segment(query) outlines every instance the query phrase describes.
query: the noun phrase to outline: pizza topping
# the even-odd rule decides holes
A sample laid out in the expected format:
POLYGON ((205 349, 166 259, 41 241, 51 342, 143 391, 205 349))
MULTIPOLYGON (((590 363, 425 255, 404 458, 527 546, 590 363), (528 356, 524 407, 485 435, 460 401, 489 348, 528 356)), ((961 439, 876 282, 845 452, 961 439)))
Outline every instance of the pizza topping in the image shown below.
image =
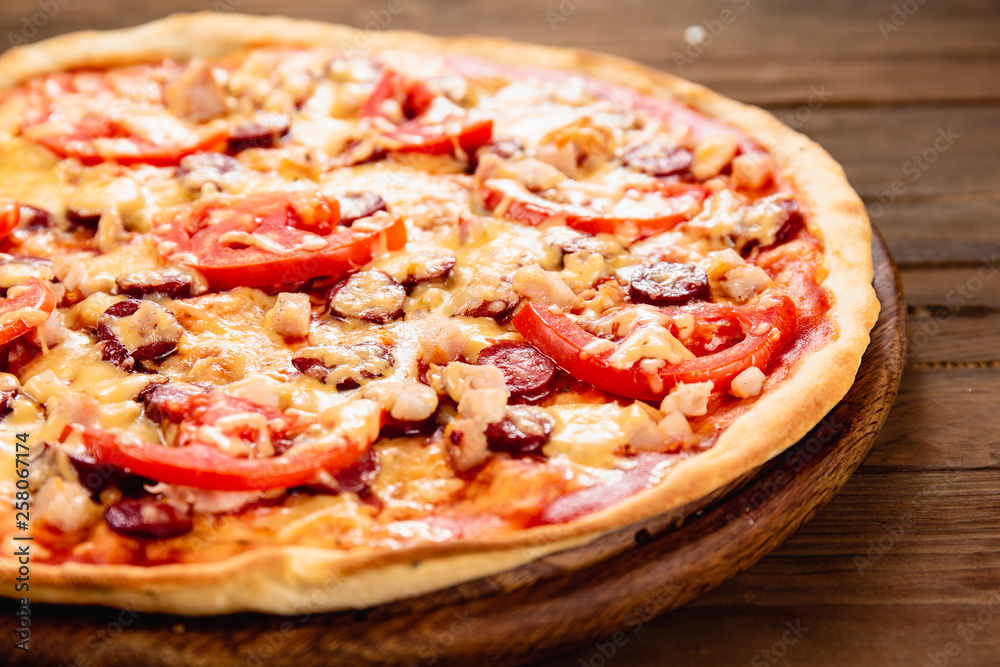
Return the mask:
POLYGON ((468 337, 455 323, 447 319, 434 319, 424 328, 421 335, 419 349, 419 358, 423 363, 442 365, 455 360, 461 355, 468 341, 468 337))
POLYGON ((224 90, 217 80, 212 67, 203 61, 195 59, 176 75, 173 80, 164 87, 164 98, 168 110, 176 116, 197 123, 203 123, 223 116, 227 110, 226 98, 224 90))
POLYGON ((0 240, 6 238, 17 228, 26 229, 24 230, 55 227, 55 219, 53 215, 42 208, 20 203, 15 200, 6 198, 0 198, 0 240))
POLYGON ((362 396, 367 399, 377 400, 389 411, 389 415, 392 419, 403 422, 421 422, 430 418, 438 408, 438 394, 427 385, 415 382, 382 382, 367 385, 362 392, 362 396))
POLYGON ((663 400, 660 405, 660 412, 669 413, 676 411, 688 417, 706 415, 708 410, 708 403, 713 390, 713 383, 709 381, 692 383, 680 382, 675 387, 663 400))
POLYGON ((435 93, 424 82, 410 79, 387 68, 372 94, 360 109, 362 117, 388 121, 388 127, 381 132, 379 140, 385 149, 439 155, 459 154, 473 155, 479 147, 490 141, 492 134, 492 120, 477 117, 460 107, 446 97, 435 93))
POLYGON ((214 192, 220 192, 238 184, 242 178, 246 178, 246 173, 240 162, 234 158, 220 152, 199 152, 184 157, 181 161, 176 173, 177 177, 185 188, 194 193, 202 193, 208 185, 214 192))
POLYGON ((191 397, 206 393, 206 388, 173 382, 151 382, 136 396, 135 400, 143 405, 147 417, 154 422, 159 423, 167 422, 178 423, 184 418, 191 397))
POLYGON ((223 145, 225 132, 224 122, 220 120, 203 123, 171 113, 166 106, 171 102, 177 114, 189 114, 195 118, 211 116, 224 111, 211 82, 195 68, 166 87, 159 82, 178 73, 178 65, 165 64, 148 69, 140 66, 119 69, 115 77, 102 78, 90 70, 46 75, 30 80, 26 85, 27 110, 21 128, 22 135, 64 158, 75 158, 87 166, 107 161, 129 164, 175 165, 186 155, 223 145))
POLYGON ((127 498, 107 507, 104 513, 106 523, 114 532, 127 537, 139 539, 167 539, 184 535, 192 530, 193 524, 190 517, 180 511, 173 505, 165 502, 148 499, 127 498))
POLYGON ((557 188, 546 192, 546 198, 529 193, 519 182, 508 179, 486 179, 480 186, 480 195, 484 206, 498 216, 535 226, 547 223, 562 222, 570 227, 593 235, 610 234, 630 242, 667 231, 692 218, 700 212, 707 192, 702 186, 670 181, 625 189, 622 197, 613 199, 613 204, 600 197, 593 197, 586 201, 561 202, 558 198, 580 200, 583 192, 557 188))
POLYGON ((310 484, 323 471, 333 474, 355 463, 378 435, 378 417, 382 409, 369 401, 356 401, 329 411, 313 429, 271 408, 233 397, 211 394, 199 394, 190 398, 179 431, 179 446, 171 447, 116 437, 108 432, 89 427, 82 430, 83 441, 96 459, 163 483, 227 491, 263 490, 310 484), (278 452, 277 444, 285 454, 271 455, 278 452))
POLYGON ((446 251, 425 249, 394 253, 386 259, 375 263, 378 267, 404 286, 408 290, 412 290, 417 284, 447 279, 456 263, 456 257, 446 251))
POLYGON ((740 154, 733 158, 731 162, 733 184, 737 187, 754 190, 761 189, 770 182, 773 177, 776 167, 772 158, 760 152, 751 154, 740 154))
POLYGON ((516 457, 541 454, 541 448, 549 440, 556 422, 544 409, 531 406, 509 406, 506 410, 506 415, 501 421, 489 424, 486 429, 485 433, 489 449, 493 451, 504 452, 516 457))
POLYGON ((6 298, 0 299, 0 345, 7 343, 27 333, 47 320, 55 307, 55 298, 51 290, 36 278, 30 278, 22 284, 8 289, 6 298))
POLYGON ((403 316, 403 308, 406 298, 406 290, 402 285, 386 272, 379 270, 368 270, 356 273, 334 286, 331 290, 328 298, 331 313, 337 317, 348 318, 355 318, 378 324, 384 324, 403 316))
POLYGON ((380 195, 370 192, 361 192, 363 193, 349 194, 338 197, 340 208, 340 223, 348 227, 357 220, 371 216, 381 211, 387 211, 387 205, 380 195))
POLYGON ((654 139, 631 145, 625 149, 622 160, 625 165, 652 176, 660 177, 674 175, 685 171, 691 166, 693 159, 691 151, 682 147, 654 139))
POLYGON ((463 314, 472 317, 492 318, 496 320, 503 320, 512 313, 521 300, 520 295, 513 289, 510 278, 485 267, 481 267, 454 295, 451 302, 458 305, 457 314, 463 314))
POLYGON ((578 303, 579 299, 560 277, 555 273, 542 270, 538 264, 532 264, 519 269, 514 273, 512 283, 513 289, 519 294, 531 300, 554 305, 561 308, 570 309, 578 303))
POLYGON ((245 150, 255 148, 266 149, 275 147, 281 138, 288 134, 290 127, 288 117, 281 114, 267 114, 256 118, 254 122, 238 126, 231 129, 227 141, 227 153, 235 154, 245 150))
POLYGON ((161 296, 173 299, 181 299, 191 297, 193 281, 191 275, 175 270, 142 270, 118 277, 116 283, 119 293, 134 299, 140 299, 147 296, 161 296))
POLYGON ((739 398, 745 398, 759 395, 762 389, 766 376, 759 368, 752 366, 742 372, 733 379, 730 391, 731 394, 739 398))
POLYGON ((287 338, 299 338, 307 336, 309 332, 311 316, 311 304, 308 294, 283 292, 278 294, 274 306, 265 314, 264 324, 281 336, 287 338))
POLYGON ((641 267, 631 273, 629 279, 629 296, 632 301, 660 306, 675 306, 684 305, 692 301, 706 301, 710 299, 710 294, 708 276, 704 269, 696 265, 665 262, 641 267))
POLYGON ((394 362, 393 356, 385 346, 378 343, 361 343, 352 345, 339 345, 324 347, 309 347, 298 350, 291 363, 302 373, 327 384, 333 385, 342 390, 351 389, 359 386, 368 380, 392 374, 394 362))
POLYGON ((198 269, 216 291, 242 286, 265 287, 297 286, 317 276, 339 276, 357 269, 376 256, 403 246, 406 241, 405 227, 401 219, 380 213, 355 223, 351 228, 338 227, 339 208, 336 202, 318 193, 264 193, 245 197, 235 201, 223 198, 203 198, 177 215, 160 219, 154 228, 159 251, 166 256, 198 269))
POLYGON ((335 494, 346 493, 352 493, 362 496, 368 496, 371 492, 371 488, 378 476, 381 469, 380 457, 374 448, 367 450, 357 462, 331 475, 323 475, 320 480, 304 487, 309 490, 335 494))
POLYGON ((535 400, 549 393, 556 376, 556 366, 551 360, 529 344, 506 340, 497 342, 481 351, 477 360, 477 365, 490 364, 498 368, 511 395, 529 400, 535 400))
POLYGON ((98 338, 104 342, 103 358, 123 367, 131 367, 134 361, 145 360, 161 360, 175 352, 183 330, 173 313, 153 302, 144 300, 128 299, 116 303, 108 308, 98 320, 97 331, 98 338))
POLYGON ((766 365, 773 355, 789 343, 796 319, 795 304, 786 296, 781 302, 765 309, 742 310, 730 307, 706 306, 691 312, 697 319, 738 321, 745 338, 727 348, 696 358, 665 329, 647 325, 636 329, 612 350, 594 350, 593 343, 601 340, 586 331, 563 314, 558 314, 530 303, 525 305, 514 318, 513 325, 530 342, 571 375, 613 394, 635 398, 660 400, 679 382, 700 382, 712 380, 717 391, 725 391, 733 377, 750 367, 766 365), (658 356, 647 357, 647 351, 658 356))
POLYGON ((727 271, 721 284, 726 293, 736 301, 742 303, 759 293, 769 286, 772 282, 770 276, 760 267, 752 265, 736 266, 727 271))
POLYGON ((470 470, 485 462, 489 454, 487 438, 482 426, 472 419, 456 419, 448 423, 444 431, 444 435, 448 444, 448 454, 455 469, 461 472, 470 470))
POLYGON ((739 139, 733 133, 715 133, 707 136, 704 140, 700 142, 695 150, 690 170, 696 179, 704 181, 717 175, 728 165, 739 149, 739 139))
POLYGON ((47 478, 32 499, 31 513, 41 521, 64 533, 71 533, 85 529, 101 520, 101 507, 92 501, 86 490, 77 482, 57 476, 47 478))

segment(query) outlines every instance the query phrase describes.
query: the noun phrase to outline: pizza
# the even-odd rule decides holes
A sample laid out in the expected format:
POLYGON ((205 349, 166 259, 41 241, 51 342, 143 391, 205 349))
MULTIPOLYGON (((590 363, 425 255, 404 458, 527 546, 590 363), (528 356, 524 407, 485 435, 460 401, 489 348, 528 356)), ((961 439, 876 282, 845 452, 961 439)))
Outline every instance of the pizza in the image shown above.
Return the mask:
POLYGON ((745 476, 803 436, 839 401, 853 382, 877 315, 868 219, 839 167, 821 148, 768 115, 682 80, 609 56, 480 37, 441 39, 397 31, 369 35, 346 27, 277 18, 184 14, 123 31, 73 34, 9 51, 0 60, 0 311, 2 444, 0 577, 5 595, 23 596, 14 546, 29 535, 31 600, 98 604, 193 615, 256 611, 285 614, 371 606, 495 574, 699 500, 745 476))

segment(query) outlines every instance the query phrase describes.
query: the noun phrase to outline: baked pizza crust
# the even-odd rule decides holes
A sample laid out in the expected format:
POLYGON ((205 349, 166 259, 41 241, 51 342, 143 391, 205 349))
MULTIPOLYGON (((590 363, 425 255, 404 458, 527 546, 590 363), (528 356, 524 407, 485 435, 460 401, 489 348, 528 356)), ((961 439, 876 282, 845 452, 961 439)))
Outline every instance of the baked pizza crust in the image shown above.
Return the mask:
MULTIPOLYGON (((410 32, 388 31, 375 33, 319 22, 228 14, 203 13, 177 15, 130 29, 105 32, 80 32, 13 49, 0 57, 0 91, 31 77, 73 67, 108 66, 167 58, 215 57, 241 48, 279 44, 328 46, 349 51, 376 51, 393 48, 475 55, 505 64, 580 72, 657 96, 675 99, 740 129, 769 151, 811 215, 808 231, 823 241, 826 276, 822 283, 831 295, 830 318, 836 323, 835 339, 798 361, 790 375, 729 427, 709 450, 675 464, 660 483, 616 505, 565 524, 536 527, 509 536, 450 544, 431 544, 390 553, 341 553, 310 547, 282 546, 256 549, 219 562, 149 567, 71 563, 62 565, 32 564, 31 599, 42 602, 107 604, 136 610, 201 615, 256 611, 283 615, 367 607, 440 589, 507 570, 555 552, 582 545, 608 532, 696 501, 765 463, 801 438, 828 413, 852 385, 880 308, 872 287, 871 228, 863 203, 848 183, 841 167, 819 146, 759 108, 737 103, 701 86, 617 57, 578 50, 528 45, 490 37, 437 38, 410 32)), ((12 597, 17 565, 6 559, 0 566, 4 594, 12 597)))

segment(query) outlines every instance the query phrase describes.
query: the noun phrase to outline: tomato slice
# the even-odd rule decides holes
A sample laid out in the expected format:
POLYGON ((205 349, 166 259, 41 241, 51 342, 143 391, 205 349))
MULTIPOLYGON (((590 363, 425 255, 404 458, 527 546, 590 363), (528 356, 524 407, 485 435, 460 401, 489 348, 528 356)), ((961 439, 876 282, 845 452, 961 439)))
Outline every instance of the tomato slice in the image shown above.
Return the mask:
POLYGON ((312 278, 323 276, 339 276, 358 269, 380 254, 403 247, 407 239, 405 225, 400 218, 382 212, 353 223, 352 228, 337 226, 340 216, 338 203, 319 194, 293 193, 259 193, 234 201, 226 199, 208 199, 197 202, 177 217, 159 222, 154 230, 161 252, 201 271, 213 289, 222 291, 242 286, 266 288, 299 285, 312 278))
POLYGON ((312 483, 322 471, 333 474, 356 463, 369 447, 370 442, 345 438, 341 446, 315 452, 282 454, 257 458, 238 457, 218 449, 200 429, 209 425, 222 438, 234 438, 251 443, 262 438, 260 421, 267 432, 267 441, 275 443, 296 433, 306 424, 271 407, 223 394, 207 393, 190 396, 183 410, 185 415, 180 424, 177 446, 165 446, 160 444, 123 442, 108 432, 88 427, 82 433, 84 442, 95 459, 160 482, 213 490, 244 491, 292 487, 312 483), (262 418, 255 426, 249 419, 239 420, 241 416, 262 418))
POLYGON ((720 320, 732 319, 738 322, 746 333, 743 339, 724 350, 675 364, 669 364, 654 374, 642 373, 637 364, 624 368, 613 366, 609 360, 612 350, 594 355, 585 352, 586 347, 601 339, 585 330, 561 312, 554 312, 543 304, 527 303, 512 319, 513 326, 528 341, 574 377, 615 395, 646 400, 660 400, 678 383, 714 381, 716 391, 725 391, 735 376, 753 365, 764 370, 773 355, 785 347, 790 341, 796 320, 796 309, 791 299, 784 295, 778 305, 764 309, 754 309, 709 305, 677 310, 695 315, 696 321, 712 318, 720 320))
POLYGON ((485 208, 495 212, 499 209, 502 217, 535 226, 559 219, 568 226, 590 234, 608 233, 633 241, 667 231, 692 218, 692 209, 699 207, 707 195, 707 189, 702 185, 671 181, 661 182, 651 186, 642 193, 647 199, 642 215, 628 215, 614 208, 609 211, 597 211, 587 207, 566 205, 550 201, 527 191, 517 182, 507 179, 489 179, 482 184, 480 192, 485 208))
POLYGON ((47 320, 55 306, 55 298, 51 290, 36 278, 30 278, 22 284, 7 291, 9 295, 11 291, 18 290, 14 295, 0 300, 0 345, 5 344, 27 333, 47 320))
POLYGON ((492 139, 492 120, 472 117, 467 111, 434 92, 422 81, 410 79, 388 69, 377 84, 374 91, 362 107, 360 116, 387 118, 389 114, 388 107, 394 103, 402 113, 404 120, 394 128, 383 133, 390 141, 393 149, 405 153, 419 153, 437 155, 455 155, 460 150, 470 155, 492 139))
POLYGON ((185 156, 201 151, 224 151, 229 132, 224 126, 216 124, 202 128, 185 128, 183 123, 165 114, 163 118, 155 119, 171 130, 166 133, 169 138, 162 143, 142 136, 125 126, 122 122, 100 114, 88 114, 78 122, 54 133, 28 133, 34 140, 62 158, 76 158, 86 165, 93 165, 105 162, 115 162, 125 165, 142 163, 157 166, 177 166, 185 156))
POLYGON ((20 205, 14 200, 4 198, 0 200, 0 240, 5 238, 16 228, 20 221, 20 205))
POLYGON ((291 455, 252 459, 234 457, 206 444, 193 443, 183 447, 171 447, 150 443, 137 444, 120 442, 110 433, 87 427, 83 432, 84 442, 98 461, 126 469, 135 474, 161 482, 204 489, 235 491, 263 490, 304 485, 315 481, 320 471, 336 472, 356 462, 367 448, 367 444, 347 441, 344 447, 301 456, 291 455))
POLYGON ((28 101, 21 128, 24 136, 63 158, 76 158, 88 166, 106 161, 127 164, 143 163, 159 166, 175 166, 184 156, 200 151, 225 151, 228 129, 223 121, 199 124, 180 119, 167 111, 157 78, 167 78, 181 66, 165 65, 132 68, 125 71, 108 73, 89 70, 38 77, 28 82, 22 91, 28 101))

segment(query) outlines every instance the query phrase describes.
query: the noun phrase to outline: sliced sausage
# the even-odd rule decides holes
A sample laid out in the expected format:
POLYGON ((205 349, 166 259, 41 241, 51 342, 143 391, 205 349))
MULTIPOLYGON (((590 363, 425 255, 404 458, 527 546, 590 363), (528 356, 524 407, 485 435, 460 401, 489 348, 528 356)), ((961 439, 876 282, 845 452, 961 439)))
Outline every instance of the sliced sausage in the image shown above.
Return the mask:
POLYGON ((165 502, 160 501, 129 498, 109 506, 105 511, 104 518, 111 530, 123 536, 141 539, 166 539, 179 536, 190 532, 193 526, 191 519, 173 506, 165 502))
POLYGON ((333 385, 342 390, 357 388, 363 381, 392 374, 394 360, 388 348, 381 344, 372 342, 349 345, 341 345, 300 349, 297 354, 291 361, 294 367, 302 373, 327 384, 333 385))
POLYGON ((419 283, 428 282, 447 279, 456 263, 456 257, 448 252, 430 250, 417 250, 397 253, 381 262, 379 267, 399 282, 409 291, 419 283))
POLYGON ((329 294, 329 302, 331 313, 344 319, 355 318, 378 324, 383 324, 403 316, 406 291, 402 284, 384 271, 372 269, 354 274, 334 285, 329 294))
POLYGON ((550 392, 556 376, 556 365, 551 360, 528 343, 512 341, 500 341, 482 350, 477 361, 478 365, 492 364, 499 369, 512 396, 520 397, 531 400, 540 398, 550 392))
POLYGON ((630 273, 629 296, 633 302, 662 306, 680 306, 696 300, 710 300, 710 293, 707 273, 702 267, 693 264, 661 262, 648 266, 641 267, 630 273))
POLYGON ((67 220, 72 226, 93 231, 97 230, 101 214, 100 212, 88 209, 79 209, 69 208, 66 212, 66 216, 67 220))
POLYGON ((109 487, 116 487, 126 496, 139 496, 145 493, 144 484, 154 484, 153 480, 127 472, 122 468, 98 461, 83 453, 68 453, 68 458, 76 473, 79 483, 90 492, 92 497, 96 498, 103 490, 109 487))
POLYGON ((191 296, 193 282, 191 276, 178 272, 145 270, 118 277, 116 281, 119 293, 138 299, 148 295, 160 295, 174 299, 187 298, 191 296))
POLYGON ((515 405, 507 407, 507 414, 503 420, 487 425, 486 436, 489 449, 498 452, 503 452, 516 457, 540 454, 543 446, 548 441, 555 426, 555 420, 543 409, 532 406, 515 405))
POLYGON ((24 228, 48 228, 55 226, 55 218, 51 213, 43 209, 36 207, 22 204, 19 208, 20 222, 20 226, 24 228))
POLYGON ((143 405, 146 416, 151 420, 158 423, 168 422, 179 423, 187 414, 188 399, 193 396, 208 392, 205 387, 167 382, 152 382, 136 395, 135 400, 143 405))
POLYGON ((692 165, 693 155, 688 149, 660 141, 651 141, 632 145, 625 150, 622 160, 625 165, 650 175, 659 177, 672 175, 685 171, 692 165))
POLYGON ((215 152, 201 152, 184 157, 181 161, 177 173, 177 177, 185 188, 190 191, 196 193, 200 192, 205 185, 211 183, 218 190, 224 190, 226 185, 239 179, 243 168, 240 162, 230 156, 215 152))
POLYGON ((350 227, 356 221, 362 218, 368 217, 380 211, 387 211, 387 205, 380 195, 370 192, 361 192, 336 197, 340 206, 340 224, 350 227))
POLYGON ((227 142, 227 153, 234 154, 252 148, 273 148, 281 138, 288 134, 290 127, 287 117, 277 116, 265 122, 257 122, 235 127, 230 130, 227 142))
POLYGON ((144 360, 158 361, 174 353, 183 330, 175 316, 169 311, 151 301, 128 299, 113 304, 98 318, 97 337, 105 343, 102 358, 123 368, 132 369, 135 361, 144 360))

